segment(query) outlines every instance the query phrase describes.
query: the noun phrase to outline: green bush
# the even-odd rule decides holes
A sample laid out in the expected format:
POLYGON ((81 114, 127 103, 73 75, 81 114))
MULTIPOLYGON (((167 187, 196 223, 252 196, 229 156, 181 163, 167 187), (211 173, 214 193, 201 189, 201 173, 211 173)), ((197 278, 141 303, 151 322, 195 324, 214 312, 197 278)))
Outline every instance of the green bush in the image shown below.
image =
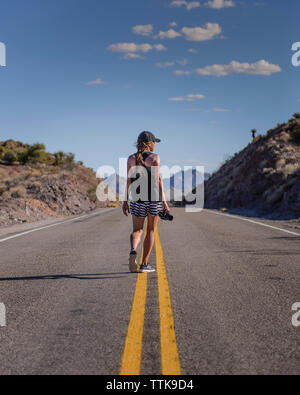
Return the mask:
POLYGON ((71 153, 69 153, 67 154, 62 151, 60 151, 54 154, 55 159, 54 162, 55 167, 56 166, 62 165, 66 164, 71 165, 75 164, 75 154, 71 153))
POLYGON ((66 163, 70 164, 74 164, 75 162, 75 154, 71 153, 68 153, 66 156, 66 163))
POLYGON ((43 144, 37 143, 22 151, 18 153, 19 161, 24 164, 32 162, 35 163, 44 163, 48 161, 48 155, 45 151, 45 147, 43 144))
POLYGON ((88 188, 88 194, 89 198, 92 202, 96 202, 97 200, 96 192, 97 190, 98 185, 95 185, 88 188))
POLYGON ((4 155, 3 160, 8 163, 11 164, 17 161, 18 159, 16 155, 13 151, 9 150, 10 151, 6 151, 4 155))
POLYGON ((292 116, 296 119, 300 119, 300 113, 296 113, 292 116))
MULTIPOLYGON (((14 140, 9 140, 2 143, 0 147, 0 160, 2 160, 9 164, 16 162, 18 162, 23 165, 29 164, 48 163, 57 166, 63 165, 69 168, 76 166, 75 158, 75 154, 71 153, 67 153, 60 151, 52 155, 46 152, 45 145, 40 143, 36 143, 32 145, 25 144, 13 141, 14 140)), ((83 165, 82 161, 79 163, 83 165)))

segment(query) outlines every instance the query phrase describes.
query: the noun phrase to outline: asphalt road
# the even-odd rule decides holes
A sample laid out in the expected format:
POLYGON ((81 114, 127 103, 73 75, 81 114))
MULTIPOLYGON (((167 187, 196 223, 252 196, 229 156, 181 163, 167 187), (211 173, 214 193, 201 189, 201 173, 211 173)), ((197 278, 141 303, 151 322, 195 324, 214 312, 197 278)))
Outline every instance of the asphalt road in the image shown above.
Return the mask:
MULTIPOLYGON (((140 365, 140 374, 160 374, 163 357, 168 358, 168 348, 163 348, 161 324, 163 309, 163 286, 168 285, 173 314, 166 314, 174 321, 176 341, 172 345, 177 348, 181 374, 300 374, 300 329, 292 326, 292 305, 300 300, 300 235, 285 233, 275 229, 206 211, 196 214, 188 214, 182 209, 174 209, 174 223, 160 223, 159 234, 166 277, 160 269, 159 274, 139 275, 128 273, 128 240, 131 225, 118 209, 98 213, 3 241, 5 235, 0 237, 0 302, 6 306, 6 327, 0 327, 0 374, 118 374, 124 362, 124 348, 129 331, 130 321, 136 331, 133 310, 133 302, 139 276, 146 276, 147 283, 140 365), (161 291, 157 290, 160 277, 161 291)), ((154 266, 160 257, 153 251, 151 262, 154 266)))

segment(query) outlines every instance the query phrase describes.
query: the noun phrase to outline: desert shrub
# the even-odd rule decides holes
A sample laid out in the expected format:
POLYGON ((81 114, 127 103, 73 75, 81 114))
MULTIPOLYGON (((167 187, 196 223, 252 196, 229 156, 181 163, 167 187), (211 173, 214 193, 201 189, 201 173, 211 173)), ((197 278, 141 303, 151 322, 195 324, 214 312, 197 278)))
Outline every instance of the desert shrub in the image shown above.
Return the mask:
POLYGON ((21 186, 19 186, 12 188, 10 191, 11 197, 14 198, 22 198, 26 196, 26 191, 25 187, 21 186))
POLYGON ((54 160, 53 165, 56 166, 65 166, 65 165, 70 168, 75 166, 75 154, 71 153, 66 153, 62 151, 60 151, 54 154, 54 160))
POLYGON ((296 145, 300 146, 300 126, 298 126, 296 127, 289 132, 292 140, 296 145))
POLYGON ((97 200, 96 192, 98 185, 95 185, 88 188, 88 194, 89 198, 92 202, 96 202, 97 200))
POLYGON ((4 146, 3 148, 1 145, 0 150, 0 160, 3 159, 5 152, 4 146))
POLYGON ((254 144, 255 143, 262 139, 263 136, 260 134, 256 136, 253 140, 254 144))
POLYGON ((8 150, 10 151, 6 151, 4 155, 3 160, 8 163, 11 164, 17 161, 18 159, 14 151, 8 150))
POLYGON ((54 154, 55 159, 54 162, 55 167, 56 166, 60 166, 59 165, 63 164, 65 157, 65 153, 62 151, 60 151, 54 154))
POLYGON ((67 153, 65 159, 66 163, 70 164, 74 164, 75 162, 75 154, 71 153, 67 153))
POLYGON ((45 151, 45 147, 44 144, 38 143, 35 144, 31 146, 30 146, 26 149, 18 153, 18 159, 22 164, 31 163, 29 162, 38 163, 44 163, 48 161, 48 155, 45 151))

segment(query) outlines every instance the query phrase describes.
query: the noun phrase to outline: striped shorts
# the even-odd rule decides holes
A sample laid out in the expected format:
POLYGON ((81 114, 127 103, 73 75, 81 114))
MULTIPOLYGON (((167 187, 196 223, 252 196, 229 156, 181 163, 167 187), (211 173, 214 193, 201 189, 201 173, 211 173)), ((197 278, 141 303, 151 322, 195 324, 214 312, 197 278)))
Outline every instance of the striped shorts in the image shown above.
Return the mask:
POLYGON ((130 210, 131 214, 137 217, 144 218, 145 218, 149 215, 150 216, 158 216, 160 212, 164 212, 164 207, 162 202, 139 202, 131 201, 130 204, 130 210))

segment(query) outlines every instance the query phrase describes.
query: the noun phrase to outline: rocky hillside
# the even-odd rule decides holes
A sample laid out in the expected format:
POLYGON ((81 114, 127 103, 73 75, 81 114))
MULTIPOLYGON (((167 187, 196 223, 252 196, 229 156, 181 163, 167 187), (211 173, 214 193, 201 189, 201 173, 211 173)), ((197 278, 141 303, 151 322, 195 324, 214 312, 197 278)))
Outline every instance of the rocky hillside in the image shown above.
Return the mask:
POLYGON ((254 214, 276 219, 300 218, 300 114, 295 114, 294 118, 285 124, 279 125, 262 136, 257 137, 242 151, 227 161, 205 184, 205 202, 207 208, 246 209, 254 214))
POLYGON ((87 168, 80 162, 76 162, 73 154, 67 154, 60 152, 53 155, 46 152, 43 144, 36 144, 32 146, 11 140, 4 142, 0 142, 0 225, 5 225, 16 223, 30 222, 50 217, 58 217, 84 213, 109 203, 98 203, 95 194, 98 181, 93 170, 87 168))

